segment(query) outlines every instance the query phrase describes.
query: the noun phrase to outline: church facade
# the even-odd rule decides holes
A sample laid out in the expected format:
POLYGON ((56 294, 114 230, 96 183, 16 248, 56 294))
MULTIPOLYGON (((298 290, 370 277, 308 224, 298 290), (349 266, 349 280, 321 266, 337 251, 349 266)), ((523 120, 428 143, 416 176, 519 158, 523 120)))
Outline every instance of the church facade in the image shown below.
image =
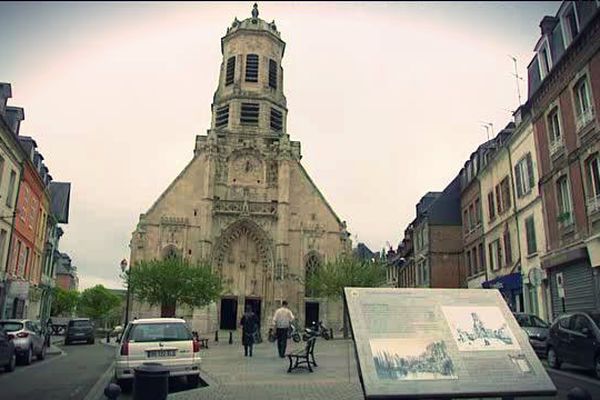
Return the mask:
MULTIPOLYGON (((221 40, 222 59, 218 87, 213 97, 211 126, 206 135, 197 136, 192 160, 159 197, 146 213, 141 214, 130 243, 132 269, 139 260, 160 259, 174 254, 188 258, 191 262, 208 261, 221 278, 224 288, 222 298, 209 307, 191 310, 178 305, 176 315, 190 320, 193 328, 201 332, 236 329, 246 305, 250 305, 260 317, 262 328, 266 329, 275 309, 285 300, 302 324, 320 319, 335 329, 342 324, 342 302, 316 298, 305 287, 305 277, 325 262, 351 250, 351 243, 345 222, 340 220, 301 164, 301 149, 299 141, 291 141, 286 129, 288 113, 284 91, 282 61, 285 45, 275 24, 259 19, 256 4, 251 17, 242 21, 235 19, 221 40)), ((134 301, 132 305, 132 317, 160 316, 160 310, 134 301)))

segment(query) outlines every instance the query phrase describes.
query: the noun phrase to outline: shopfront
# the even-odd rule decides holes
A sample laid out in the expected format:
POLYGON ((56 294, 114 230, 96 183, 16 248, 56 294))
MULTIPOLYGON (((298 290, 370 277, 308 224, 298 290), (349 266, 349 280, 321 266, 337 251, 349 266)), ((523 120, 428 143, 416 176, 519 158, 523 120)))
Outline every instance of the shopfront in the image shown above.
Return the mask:
POLYGON ((498 289, 502 295, 510 309, 514 312, 524 312, 524 306, 522 288, 522 278, 520 272, 498 277, 482 283, 483 288, 492 289, 498 289))

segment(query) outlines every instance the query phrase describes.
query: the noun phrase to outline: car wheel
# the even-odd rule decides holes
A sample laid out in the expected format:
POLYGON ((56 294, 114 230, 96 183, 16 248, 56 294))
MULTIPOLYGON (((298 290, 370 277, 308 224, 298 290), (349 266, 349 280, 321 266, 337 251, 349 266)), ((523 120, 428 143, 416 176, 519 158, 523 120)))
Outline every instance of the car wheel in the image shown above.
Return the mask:
POLYGON ((189 387, 192 388, 197 388, 199 384, 200 380, 199 374, 196 374, 192 375, 188 375, 187 378, 187 382, 189 387))
POLYGON ((16 365, 16 361, 17 357, 16 358, 16 353, 13 351, 8 363, 4 368, 5 372, 10 372, 14 371, 16 365))
POLYGON ((131 379, 118 379, 116 383, 120 386, 123 393, 127 393, 131 392, 133 380, 131 379))
POLYGON ((29 347, 27 353, 23 356, 22 361, 24 365, 29 365, 32 363, 33 357, 33 351, 31 347, 29 347))
POLYGON ((42 345, 42 348, 40 352, 37 356, 37 359, 40 360, 40 361, 45 359, 46 355, 46 353, 47 349, 45 345, 46 344, 42 345))
POLYGON ((89 344, 94 344, 95 343, 95 339, 93 338, 89 340, 88 343, 89 344))
POLYGON ((549 367, 553 369, 559 369, 561 364, 559 360, 555 350, 551 347, 549 348, 548 349, 547 358, 549 367))

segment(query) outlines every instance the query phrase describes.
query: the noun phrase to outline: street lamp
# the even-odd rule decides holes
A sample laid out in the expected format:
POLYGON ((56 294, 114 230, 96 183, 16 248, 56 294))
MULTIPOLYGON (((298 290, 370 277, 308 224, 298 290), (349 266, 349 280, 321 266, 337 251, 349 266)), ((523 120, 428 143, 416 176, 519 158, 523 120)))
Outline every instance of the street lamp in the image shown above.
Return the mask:
MULTIPOLYGON (((129 311, 130 293, 129 276, 128 274, 126 275, 127 285, 126 304, 125 319, 124 328, 127 326, 129 318, 129 311)), ((124 275, 125 274, 126 274, 128 263, 126 259, 123 259, 120 264, 121 269, 124 275)))

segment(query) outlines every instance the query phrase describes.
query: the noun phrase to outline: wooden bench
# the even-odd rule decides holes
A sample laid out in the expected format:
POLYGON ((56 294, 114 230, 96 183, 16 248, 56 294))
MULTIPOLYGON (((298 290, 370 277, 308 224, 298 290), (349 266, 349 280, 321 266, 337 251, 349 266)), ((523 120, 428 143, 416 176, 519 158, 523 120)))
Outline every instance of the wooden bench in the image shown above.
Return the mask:
POLYGON ((295 352, 288 353, 286 356, 289 358, 289 367, 287 372, 289 373, 293 370, 299 368, 307 368, 311 373, 313 372, 312 365, 316 367, 318 366, 315 360, 314 355, 314 349, 317 337, 310 337, 306 342, 305 348, 295 352))

